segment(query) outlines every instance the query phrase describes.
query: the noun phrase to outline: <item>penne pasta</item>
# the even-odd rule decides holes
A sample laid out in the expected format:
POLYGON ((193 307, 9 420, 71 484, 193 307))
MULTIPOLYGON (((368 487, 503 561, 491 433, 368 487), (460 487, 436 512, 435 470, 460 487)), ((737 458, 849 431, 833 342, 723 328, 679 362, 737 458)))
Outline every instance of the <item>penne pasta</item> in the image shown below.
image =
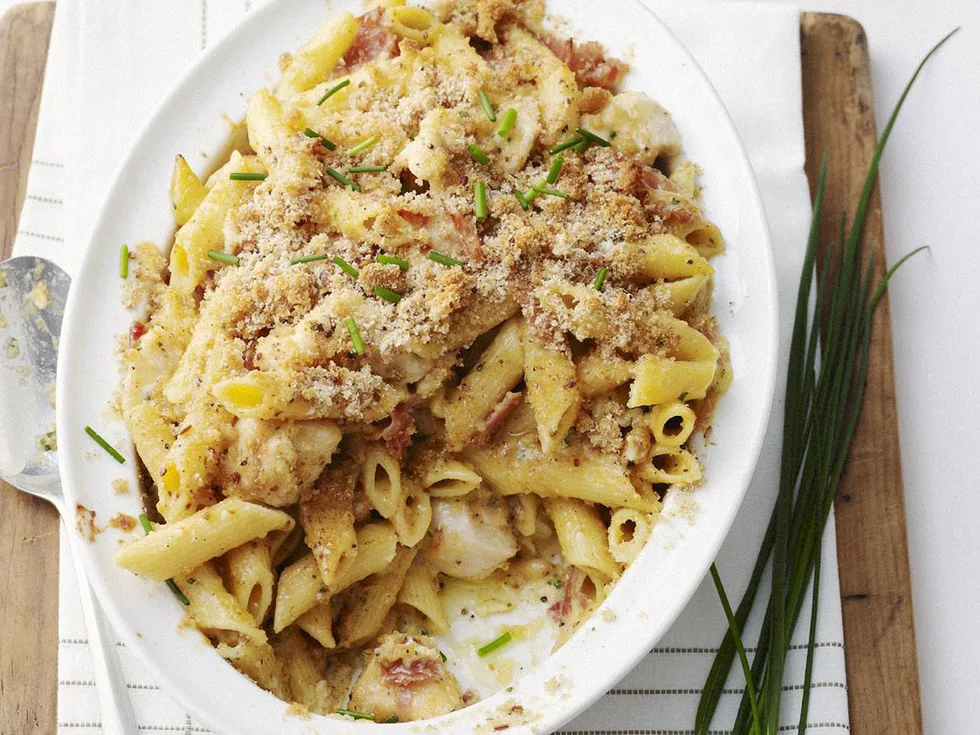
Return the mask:
POLYGON ((252 540, 262 538, 272 531, 290 530, 295 522, 287 513, 234 498, 227 498, 182 520, 162 526, 146 536, 124 545, 116 555, 117 564, 140 575, 162 580, 184 574, 206 562, 252 540))

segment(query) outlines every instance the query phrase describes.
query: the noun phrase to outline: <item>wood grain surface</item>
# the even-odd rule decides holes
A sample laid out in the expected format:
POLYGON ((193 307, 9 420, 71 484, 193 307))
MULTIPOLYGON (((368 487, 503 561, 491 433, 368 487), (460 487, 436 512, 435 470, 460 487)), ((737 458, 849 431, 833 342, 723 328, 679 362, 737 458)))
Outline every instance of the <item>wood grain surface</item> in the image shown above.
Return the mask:
MULTIPOLYGON (((890 324, 886 298, 876 318, 866 404, 836 509, 852 733, 915 735, 922 732, 896 416, 890 324)), ((0 495, 0 734, 56 732, 58 521, 52 508, 4 486, 0 495)), ((834 220, 842 209, 853 210, 876 140, 867 42, 860 25, 847 17, 805 13, 802 18, 804 109, 809 174, 813 182, 823 149, 829 151, 830 165, 826 202, 827 214, 834 220)), ((39 3, 12 8, 0 23, 0 258, 9 255, 23 198, 31 152, 54 3, 39 3)), ((883 241, 880 199, 874 195, 863 244, 883 241)))
MULTIPOLYGON (((888 297, 884 297, 874 320, 866 399, 854 443, 835 505, 851 730, 860 735, 875 733, 918 735, 922 727, 897 418, 888 297)), ((803 54, 802 74, 808 174, 813 192, 823 151, 830 157, 823 222, 838 222, 842 211, 853 213, 877 141, 867 38, 862 27, 850 17, 804 13, 801 26, 803 54)), ((881 201, 877 186, 868 211, 862 246, 866 255, 874 243, 884 245, 881 201)), ((879 277, 886 271, 881 247, 874 267, 879 277)))
MULTIPOLYGON (((58 516, 51 506, 0 483, 0 734, 56 733, 58 612, 58 516)), ((27 182, 55 3, 46 2, 14 7, 0 19, 0 260, 8 257, 11 251, 27 182)))

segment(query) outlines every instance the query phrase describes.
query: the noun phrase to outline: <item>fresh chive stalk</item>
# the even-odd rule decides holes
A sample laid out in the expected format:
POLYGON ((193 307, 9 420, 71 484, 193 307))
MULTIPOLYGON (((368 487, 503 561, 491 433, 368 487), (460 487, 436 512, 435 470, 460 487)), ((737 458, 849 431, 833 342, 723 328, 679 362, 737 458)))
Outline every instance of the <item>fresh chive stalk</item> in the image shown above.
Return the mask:
POLYGON ((546 179, 547 184, 552 185, 556 183, 560 175, 563 165, 565 159, 561 156, 556 156, 552 161, 546 179))
POLYGON ((374 720, 375 718, 374 714, 345 709, 338 708, 335 713, 342 715, 358 720, 374 720))
MULTIPOLYGON (((905 100, 925 64, 958 29, 953 30, 925 55, 904 89, 877 143, 849 231, 842 220, 841 233, 822 264, 811 311, 811 284, 815 274, 827 170, 826 154, 822 161, 807 247, 800 279, 788 366, 779 488, 777 498, 746 592, 733 615, 704 685, 695 720, 694 735, 707 735, 739 645, 738 639, 751 612, 771 557, 772 583, 758 643, 732 733, 752 733, 778 732, 785 660, 791 637, 801 614, 808 587, 813 589, 805 681, 810 681, 818 601, 819 563, 823 533, 842 475, 861 412, 870 356, 872 320, 892 275, 922 247, 900 258, 875 284, 873 273, 876 248, 863 263, 860 241, 880 159, 905 100), (753 707, 750 689, 755 692, 757 708, 753 707)), ((799 733, 805 732, 809 701, 807 684, 801 704, 799 733)))
POLYGON ((363 355, 365 351, 363 340, 358 327, 354 318, 349 316, 343 321, 350 335, 355 352, 359 355, 363 355))
POLYGON ((727 594, 716 566, 712 562, 710 573, 725 613, 742 668, 746 683, 745 694, 750 704, 753 718, 754 732, 758 735, 762 735, 760 715, 757 696, 754 687, 750 668, 739 628, 736 623, 727 594))
POLYGON ((290 264, 293 265, 322 261, 330 258, 330 254, 316 254, 312 255, 291 257, 290 264))
POLYGON ((352 156, 362 152, 375 145, 380 139, 379 135, 375 134, 367 138, 354 146, 347 151, 348 155, 352 156))
MULTIPOLYGON (((173 579, 167 579, 166 584, 181 604, 185 606, 189 606, 190 602, 176 584, 173 579)), ((144 532, 147 535, 154 530, 146 513, 141 513, 139 516, 139 521, 144 532)))
POLYGON ((348 174, 367 173, 377 173, 386 171, 387 167, 383 165, 362 165, 348 168, 348 174))
POLYGON ((334 256, 331 261, 347 274, 355 279, 359 277, 359 271, 348 262, 339 256, 334 256))
POLYGON ((379 254, 376 259, 379 264, 389 264, 398 266, 401 271, 407 271, 410 264, 405 260, 385 254, 379 254))
POLYGON ((530 204, 527 198, 524 193, 519 190, 515 190, 514 195, 517 199, 521 207, 524 211, 528 211, 530 207, 530 204))
POLYGON ((361 187, 355 182, 354 182, 332 167, 327 167, 326 172, 328 175, 342 185, 350 188, 356 191, 361 191, 361 187))
POLYGON ((476 219, 481 222, 486 221, 488 214, 488 208, 486 188, 485 184, 482 180, 474 183, 474 208, 476 219))
POLYGON ((114 459, 121 464, 125 464, 125 458, 100 435, 93 429, 89 426, 85 426, 84 429, 87 434, 103 449, 114 459))
POLYGON ((324 95, 319 100, 317 103, 318 106, 323 104, 329 98, 351 83, 350 79, 345 79, 326 91, 324 95))
POLYGON ((565 199, 570 198, 568 194, 559 190, 547 186, 540 183, 533 186, 533 190, 541 194, 565 199))
POLYGON ((399 719, 397 715, 392 715, 387 719, 383 722, 389 724, 398 723, 399 719))
POLYGON ((608 140, 583 127, 576 128, 576 132, 586 140, 591 143, 604 147, 609 147, 610 143, 608 140))
POLYGON ((504 138, 508 137, 512 131, 516 123, 518 114, 516 108, 508 108, 504 113, 497 131, 497 135, 504 138))
POLYGON ((307 128, 303 131, 305 135, 310 138, 318 138, 323 146, 333 152, 336 148, 336 144, 331 141, 321 134, 318 133, 310 128, 307 128))
POLYGON ((181 604, 185 606, 189 606, 190 602, 189 600, 180 589, 172 578, 164 581, 181 604))
POLYGON ((240 257, 220 251, 210 250, 207 253, 207 257, 227 265, 239 265, 240 261, 240 257))
POLYGON ((581 143, 587 143, 586 139, 582 136, 578 135, 551 148, 549 152, 551 155, 555 155, 580 144, 581 143))
POLYGON ((497 122, 497 117, 494 108, 487 94, 481 89, 478 93, 479 98, 482 105, 488 118, 492 122, 497 122))
POLYGON ((235 181, 262 181, 267 178, 268 174, 264 172, 231 172, 229 175, 229 179, 235 181))
POLYGON ((478 657, 484 657, 495 651, 508 643, 512 640, 512 635, 510 631, 506 631, 495 639, 484 645, 477 650, 478 657))
POLYGON ((120 277, 124 280, 128 278, 129 266, 129 249, 127 245, 123 244, 120 248, 119 263, 119 267, 120 277))
POLYGON ((468 147, 468 151, 472 159, 477 162, 485 165, 490 163, 490 158, 477 144, 470 144, 468 147))
POLYGON ((608 267, 601 267, 595 277, 593 282, 593 286, 597 291, 601 291, 602 289, 608 273, 608 267))
POLYGON ((456 259, 436 251, 430 251, 427 257, 433 261, 448 266, 462 265, 462 261, 456 259))
POLYGON ((381 287, 375 287, 372 292, 380 298, 393 304, 399 303, 403 297, 402 295, 388 289, 381 287))

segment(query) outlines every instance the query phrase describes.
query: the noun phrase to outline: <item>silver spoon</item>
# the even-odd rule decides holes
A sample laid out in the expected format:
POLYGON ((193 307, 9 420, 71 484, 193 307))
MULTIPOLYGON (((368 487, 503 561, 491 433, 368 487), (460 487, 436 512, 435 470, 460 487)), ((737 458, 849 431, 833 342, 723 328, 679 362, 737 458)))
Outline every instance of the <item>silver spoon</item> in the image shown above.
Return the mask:
POLYGON ((68 530, 70 556, 74 563, 102 718, 102 730, 107 735, 136 735, 138 728, 120 665, 114 638, 72 546, 77 540, 70 523, 62 492, 56 454, 54 390, 59 339, 70 278, 60 267, 45 259, 34 257, 18 257, 0 263, 0 478, 18 489, 48 501, 56 508, 68 530))

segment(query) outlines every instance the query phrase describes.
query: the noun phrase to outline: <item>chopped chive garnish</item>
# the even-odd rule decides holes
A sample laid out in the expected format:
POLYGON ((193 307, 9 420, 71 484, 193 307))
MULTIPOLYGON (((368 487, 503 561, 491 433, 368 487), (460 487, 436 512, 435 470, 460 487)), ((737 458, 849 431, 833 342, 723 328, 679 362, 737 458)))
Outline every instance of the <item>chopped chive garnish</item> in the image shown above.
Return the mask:
POLYGON ((569 194, 556 189, 550 188, 543 184, 539 183, 534 185, 532 189, 540 194, 558 197, 564 199, 569 198, 569 194))
POLYGON ((496 133, 501 137, 507 137, 511 132, 516 122, 518 113, 516 109, 512 108, 508 108, 503 115, 501 122, 496 133))
POLYGON ((335 169, 331 167, 327 167, 326 172, 329 176, 344 186, 348 186, 355 191, 361 191, 361 187, 357 183, 352 181, 335 169))
POLYGON ((478 181, 474 183, 474 204, 476 219, 481 222, 486 220, 488 211, 486 188, 484 181, 478 181))
POLYGON ((230 265, 238 265, 240 262, 240 257, 220 251, 210 250, 206 252, 208 257, 219 262, 230 265))
POLYGON ((123 244, 120 248, 119 263, 119 267, 120 277, 127 280, 129 268, 129 249, 127 245, 123 244))
POLYGON ((291 258, 290 263, 292 265, 314 262, 324 260, 330 258, 329 254, 314 254, 316 255, 299 256, 291 258))
POLYGON ((440 656, 441 661, 444 663, 447 661, 447 657, 441 649, 437 649, 440 656))
POLYGON ((183 593, 176 584, 173 579, 167 579, 166 583, 180 603, 185 606, 190 606, 190 601, 183 593))
POLYGON ((593 282, 593 287, 597 290, 601 290, 608 273, 608 267, 601 267, 596 276, 593 282))
POLYGON ((471 157, 477 162, 485 165, 490 163, 490 158, 479 146, 475 144, 468 145, 468 151, 471 157))
POLYGON ((523 193, 519 190, 515 190, 514 195, 517 199, 521 207, 524 211, 528 211, 530 207, 530 203, 523 193))
POLYGON ((373 720, 375 719, 374 714, 338 708, 335 713, 356 719, 373 720))
POLYGON ((577 143, 573 146, 573 150, 578 153, 580 153, 586 149, 589 144, 589 140, 583 139, 577 143))
POLYGON ((345 79, 327 91, 320 99, 317 104, 318 106, 323 104, 330 97, 351 83, 350 79, 345 79))
POLYGON ((346 327, 351 337, 351 339, 355 352, 360 355, 363 355, 365 351, 364 344, 357 325, 353 317, 347 317, 344 321, 346 327))
POLYGON ((576 130, 577 133, 587 140, 602 147, 609 147, 610 143, 609 141, 587 129, 579 126, 576 130))
POLYGON ((331 261, 342 269, 347 274, 354 278, 359 278, 359 271, 348 262, 339 256, 334 256, 331 261))
POLYGON ((564 161, 563 157, 557 155, 553 160, 546 178, 547 184, 552 184, 556 183, 559 177, 564 161))
POLYGON ((616 130, 611 131, 611 132, 609 137, 610 141, 616 138, 617 134, 618 134, 616 130))
POLYGON ((436 251, 430 251, 428 254, 428 258, 433 261, 447 266, 462 265, 462 262, 456 259, 436 251))
POLYGON ((332 151, 336 149, 336 144, 329 140, 324 136, 314 131, 310 128, 305 128, 304 133, 307 137, 314 138, 318 138, 323 146, 329 150, 332 151))
POLYGON ((525 199, 529 204, 535 200, 540 194, 538 190, 532 186, 532 188, 528 189, 523 195, 525 199))
POLYGON ((367 138, 351 148, 347 151, 348 155, 352 156, 364 151, 376 144, 380 139, 379 135, 375 134, 367 138))
POLYGON ((378 263, 385 264, 389 264, 398 266, 400 270, 405 271, 409 269, 409 263, 402 259, 385 254, 379 254, 376 259, 378 263))
POLYGON ((497 118, 496 114, 487 94, 482 89, 478 93, 481 103, 488 117, 491 122, 496 122, 497 118))
MULTIPOLYGON (((185 606, 190 606, 190 601, 183 593, 176 584, 173 579, 167 579, 166 583, 180 603, 185 606)), ((144 532, 147 535, 154 530, 146 513, 139 513, 139 521, 144 532)), ((189 581, 192 585, 195 580, 191 579, 189 581)))
POLYGON ((85 432, 101 447, 120 464, 125 464, 125 458, 93 429, 89 426, 85 426, 85 432))
POLYGON ((262 181, 267 178, 268 174, 263 172, 231 172, 229 175, 229 179, 235 181, 262 181))
POLYGON ((391 303, 396 304, 400 302, 404 296, 388 289, 381 287, 377 287, 373 289, 373 294, 391 303))
POLYGON ((388 724, 399 723, 399 719, 397 715, 393 715, 388 718, 388 719, 383 722, 388 724))
POLYGON ((373 173, 386 171, 387 167, 383 165, 362 165, 348 168, 348 174, 365 173, 373 173))
POLYGON ((585 139, 581 136, 576 136, 555 146, 550 149, 549 154, 554 155, 573 147, 585 141, 585 139))
POLYGON ((505 645, 512 640, 512 634, 508 631, 502 634, 492 641, 477 649, 478 656, 483 657, 505 645))

